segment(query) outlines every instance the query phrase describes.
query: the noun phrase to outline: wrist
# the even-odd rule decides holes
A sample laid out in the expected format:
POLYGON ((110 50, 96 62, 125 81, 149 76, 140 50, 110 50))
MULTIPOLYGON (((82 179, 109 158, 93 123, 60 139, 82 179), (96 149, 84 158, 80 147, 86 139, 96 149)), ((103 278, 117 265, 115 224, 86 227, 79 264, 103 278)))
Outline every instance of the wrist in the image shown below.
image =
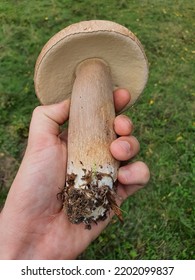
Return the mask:
POLYGON ((20 232, 16 231, 13 227, 9 222, 8 219, 4 219, 4 217, 3 213, 1 213, 0 218, 0 259, 3 260, 10 260, 23 259, 27 259, 26 252, 27 245, 25 243, 25 236, 20 234, 20 232))

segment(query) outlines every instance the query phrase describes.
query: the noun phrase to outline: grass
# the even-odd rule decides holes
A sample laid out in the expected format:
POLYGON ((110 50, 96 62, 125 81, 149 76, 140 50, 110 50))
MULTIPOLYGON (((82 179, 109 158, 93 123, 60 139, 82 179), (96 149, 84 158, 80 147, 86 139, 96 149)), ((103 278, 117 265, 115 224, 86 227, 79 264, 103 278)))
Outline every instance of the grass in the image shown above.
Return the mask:
POLYGON ((123 206, 125 222, 122 227, 115 218, 111 224, 101 235, 79 258, 84 259, 195 259, 195 201, 194 197, 195 177, 194 136, 195 122, 193 113, 195 109, 194 103, 195 89, 194 75, 195 71, 195 40, 194 35, 195 23, 194 18, 195 8, 194 1, 166 0, 145 0, 141 1, 120 0, 105 0, 84 1, 58 0, 6 1, 0 0, 0 143, 0 204, 3 205, 6 195, 23 155, 28 135, 28 128, 32 111, 38 102, 34 92, 33 75, 35 61, 42 47, 51 36, 61 29, 70 24, 81 20, 98 19, 112 20, 124 25, 132 30, 139 38, 144 45, 150 66, 150 75, 148 84, 140 101, 127 113, 133 120, 135 127, 135 133, 141 144, 141 151, 137 158, 144 161, 149 165, 151 172, 151 180, 147 187, 130 198, 123 206))

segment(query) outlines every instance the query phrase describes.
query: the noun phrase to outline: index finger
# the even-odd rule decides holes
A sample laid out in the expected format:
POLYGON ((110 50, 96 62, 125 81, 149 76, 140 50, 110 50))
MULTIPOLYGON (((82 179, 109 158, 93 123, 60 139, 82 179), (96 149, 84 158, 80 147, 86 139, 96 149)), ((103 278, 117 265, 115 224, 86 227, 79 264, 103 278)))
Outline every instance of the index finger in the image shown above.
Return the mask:
POLYGON ((115 109, 116 113, 121 111, 129 102, 131 98, 129 91, 126 89, 118 89, 116 90, 115 90, 113 94, 114 100, 115 109))

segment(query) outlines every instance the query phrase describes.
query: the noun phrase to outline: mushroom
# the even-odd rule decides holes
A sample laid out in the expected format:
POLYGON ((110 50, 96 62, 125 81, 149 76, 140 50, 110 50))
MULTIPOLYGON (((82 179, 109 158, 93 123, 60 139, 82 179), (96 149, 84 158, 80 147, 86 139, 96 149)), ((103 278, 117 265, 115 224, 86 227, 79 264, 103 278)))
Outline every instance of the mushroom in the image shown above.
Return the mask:
POLYGON ((116 137, 113 127, 113 123, 115 116, 115 110, 113 102, 113 89, 120 87, 128 89, 131 94, 131 100, 124 110, 128 109, 137 99, 145 87, 148 77, 148 63, 142 45, 133 33, 126 28, 114 22, 101 20, 91 20, 74 24, 62 30, 52 37, 43 48, 36 62, 34 78, 36 94, 42 104, 53 104, 71 98, 68 132, 68 149, 67 172, 65 187, 63 192, 64 202, 64 208, 70 221, 77 224, 83 222, 90 229, 91 223, 106 219, 107 215, 111 209, 121 218, 121 213, 116 202, 116 184, 119 162, 112 157, 109 148, 111 143, 116 137))

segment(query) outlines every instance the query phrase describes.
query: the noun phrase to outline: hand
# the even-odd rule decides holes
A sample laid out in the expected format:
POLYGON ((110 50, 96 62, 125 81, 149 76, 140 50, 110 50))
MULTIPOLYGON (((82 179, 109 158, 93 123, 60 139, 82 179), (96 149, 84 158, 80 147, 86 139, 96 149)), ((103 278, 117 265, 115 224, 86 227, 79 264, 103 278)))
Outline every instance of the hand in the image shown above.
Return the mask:
MULTIPOLYGON (((76 225, 69 222, 62 208, 62 202, 57 199, 57 194, 63 189, 65 180, 67 148, 66 141, 67 137, 67 133, 60 134, 60 127, 68 118, 70 101, 65 101, 58 104, 46 106, 39 106, 34 110, 30 126, 28 145, 22 162, 18 172, 9 192, 5 205, 0 215, 0 259, 74 259, 97 237, 110 221, 113 213, 104 221, 92 226, 92 230, 86 230, 83 224, 76 225)), ((114 124, 115 131, 120 137, 113 141, 110 148, 112 154, 117 160, 124 161, 128 160, 135 156, 139 150, 139 144, 136 138, 131 135, 133 127, 131 122, 126 116, 120 115, 116 117, 114 124)), ((149 171, 146 165, 142 162, 136 162, 120 167, 118 174, 118 179, 119 183, 118 188, 119 204, 130 195, 145 185, 149 179, 149 171)), ((120 111, 129 101, 130 97, 126 90, 121 89, 114 92, 114 98, 116 111, 120 111)))

